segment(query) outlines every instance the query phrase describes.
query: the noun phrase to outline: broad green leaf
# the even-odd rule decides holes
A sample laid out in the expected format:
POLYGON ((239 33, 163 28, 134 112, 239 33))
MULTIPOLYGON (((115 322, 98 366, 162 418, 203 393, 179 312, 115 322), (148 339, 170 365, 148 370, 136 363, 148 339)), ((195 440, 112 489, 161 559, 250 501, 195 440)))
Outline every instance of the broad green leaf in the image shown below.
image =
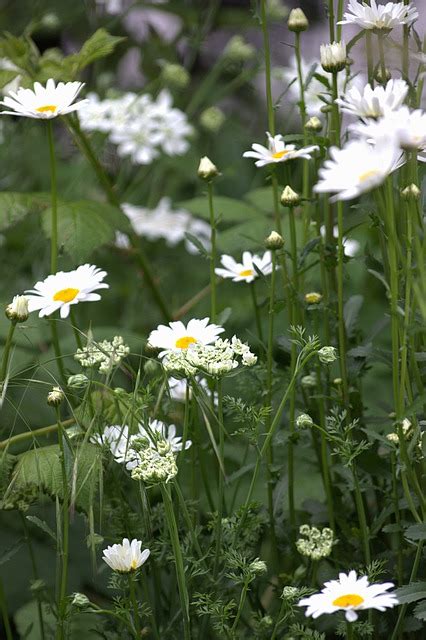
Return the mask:
POLYGON ((422 620, 426 621, 426 600, 422 600, 424 601, 419 602, 415 608, 413 612, 414 616, 419 619, 422 620))
POLYGON ((352 337, 355 331, 357 324, 360 311, 364 300, 363 296, 359 295, 352 295, 347 301, 344 306, 344 321, 348 337, 352 337))
POLYGON ((103 58, 111 54, 119 43, 124 41, 127 38, 110 35, 105 29, 100 28, 84 43, 81 49, 78 53, 68 57, 68 61, 72 63, 77 72, 84 68, 96 60, 103 58))
POLYGON ((0 192, 0 231, 3 231, 17 223, 30 213, 34 212, 38 213, 49 206, 50 202, 50 195, 46 193, 30 193, 8 192, 0 192))
POLYGON ((251 191, 245 194, 244 198, 252 205, 258 209, 262 211, 269 212, 272 216, 273 209, 273 205, 272 192, 271 187, 262 187, 251 191))
POLYGON ((404 536, 410 540, 416 540, 414 541, 422 540, 426 540, 426 523, 421 523, 419 524, 415 524, 408 527, 404 532, 404 536))
POLYGON ((20 37, 14 36, 7 32, 0 40, 0 57, 7 59, 21 69, 25 70, 36 64, 39 53, 37 48, 32 40, 24 36, 20 37))
MULTIPOLYGON (((83 200, 74 202, 62 203, 58 206, 58 233, 59 243, 64 245, 66 252, 77 262, 81 262, 88 258, 98 247, 114 241, 116 230, 129 231, 129 224, 127 218, 119 209, 104 203, 83 200)), ((43 213, 42 220, 43 228, 47 236, 51 236, 51 208, 43 213)))
POLYGON ((1 69, 0 72, 0 88, 2 88, 16 78, 17 75, 19 75, 19 70, 1 69))
MULTIPOLYGON (((218 196, 214 198, 214 209, 216 219, 219 219, 221 224, 226 225, 235 222, 242 222, 249 219, 258 218, 259 214, 254 207, 241 200, 234 199, 224 196, 218 196)), ((208 220, 210 218, 208 201, 207 197, 199 197, 179 203, 179 207, 186 210, 195 215, 208 220)))
POLYGON ((395 594, 398 599, 400 604, 407 604, 426 598, 426 582, 416 582, 411 584, 404 586, 396 590, 395 594))

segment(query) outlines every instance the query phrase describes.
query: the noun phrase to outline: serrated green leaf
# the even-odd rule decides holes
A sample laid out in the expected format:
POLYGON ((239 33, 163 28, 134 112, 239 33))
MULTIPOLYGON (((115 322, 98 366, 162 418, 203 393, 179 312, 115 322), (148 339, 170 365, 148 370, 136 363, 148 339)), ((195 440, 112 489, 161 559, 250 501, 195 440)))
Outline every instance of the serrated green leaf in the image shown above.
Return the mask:
POLYGON ((407 604, 426 598, 426 582, 421 582, 419 581, 402 587, 396 590, 395 594, 398 599, 400 604, 407 604))
POLYGON ((8 192, 0 192, 0 232, 5 230, 22 220, 28 214, 34 212, 38 213, 49 206, 50 202, 50 195, 46 193, 30 193, 8 192))
POLYGON ((426 523, 416 524, 412 525, 405 530, 404 535, 407 539, 416 541, 421 540, 426 540, 426 523))
POLYGON ((124 41, 126 38, 118 36, 113 36, 104 29, 100 28, 84 43, 81 49, 78 53, 68 57, 68 62, 72 63, 77 73, 96 60, 103 58, 111 54, 119 43, 124 41))
POLYGON ((422 620, 426 621, 426 600, 422 600, 424 601, 419 602, 415 608, 413 612, 414 616, 419 619, 422 620))
POLYGON ((57 541, 55 533, 52 530, 47 523, 36 516, 32 516, 30 515, 31 516, 26 516, 26 519, 30 521, 32 523, 50 536, 55 542, 57 541))

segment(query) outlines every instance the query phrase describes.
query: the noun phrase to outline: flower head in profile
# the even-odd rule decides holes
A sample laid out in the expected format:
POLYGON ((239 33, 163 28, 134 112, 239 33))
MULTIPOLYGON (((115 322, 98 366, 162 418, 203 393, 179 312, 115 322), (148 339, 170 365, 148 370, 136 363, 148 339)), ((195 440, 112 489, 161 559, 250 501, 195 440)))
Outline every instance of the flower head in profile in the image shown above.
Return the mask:
MULTIPOLYGON (((176 435, 176 427, 174 424, 166 425, 165 423, 158 420, 149 420, 148 428, 141 425, 139 425, 139 435, 147 438, 150 444, 154 447, 158 439, 162 439, 168 442, 170 445, 172 452, 175 453, 182 451, 183 447, 182 437, 176 435)), ((185 450, 189 448, 192 444, 191 440, 186 440, 185 445, 185 450)))
POLYGON ((390 31, 395 27, 402 25, 410 26, 418 17, 418 10, 411 4, 402 2, 388 2, 385 4, 378 4, 375 0, 371 0, 369 4, 355 0, 349 0, 348 9, 344 15, 344 19, 337 24, 354 24, 365 30, 385 31, 390 31))
POLYGON ((94 292, 100 289, 109 288, 108 284, 102 282, 107 273, 93 265, 85 264, 72 271, 66 272, 61 271, 47 277, 44 281, 40 281, 35 284, 33 289, 26 291, 26 296, 28 300, 28 308, 30 312, 39 311, 39 317, 48 316, 60 309, 61 319, 69 316, 71 306, 80 302, 100 301, 100 295, 94 292))
POLYGON ((296 149, 295 145, 289 144, 287 146, 280 134, 273 136, 267 131, 268 147, 255 143, 252 146, 252 151, 248 151, 244 152, 243 157, 256 159, 255 166, 262 167, 269 164, 279 163, 298 158, 310 159, 312 152, 318 149, 317 145, 296 149))
POLYGON ((150 550, 148 549, 141 550, 142 542, 136 539, 134 539, 130 542, 128 538, 124 538, 121 544, 115 544, 104 549, 102 558, 104 561, 111 569, 120 573, 127 573, 134 572, 146 562, 150 554, 150 550))
POLYGON ((370 84, 366 84, 361 92, 357 87, 353 87, 335 102, 340 105, 341 111, 360 118, 381 118, 385 113, 399 109, 403 103, 407 95, 409 87, 405 81, 401 79, 391 80, 387 81, 386 87, 378 86, 373 89, 370 84))
POLYGON ((202 319, 191 319, 186 326, 182 321, 170 322, 168 326, 164 325, 160 325, 149 334, 148 343, 151 347, 162 349, 160 357, 169 351, 174 351, 179 352, 188 348, 190 345, 197 344, 207 345, 213 343, 224 330, 224 328, 218 325, 209 323, 209 318, 202 319))
POLYGON ((306 616, 318 617, 324 614, 330 614, 344 609, 346 618, 350 623, 358 619, 358 611, 368 609, 383 611, 387 608, 391 608, 398 604, 395 594, 386 592, 395 585, 391 583, 381 583, 370 585, 367 576, 358 578, 356 572, 352 570, 349 574, 339 573, 339 579, 326 582, 321 592, 300 600, 298 606, 307 606, 306 616))
POLYGON ((49 119, 76 111, 85 103, 85 100, 74 102, 84 85, 84 83, 78 82, 71 82, 65 83, 61 82, 56 85, 54 79, 49 79, 44 87, 39 82, 35 82, 33 89, 28 89, 20 88, 16 91, 11 91, 0 104, 8 108, 8 111, 2 111, 1 114, 6 114, 18 116, 22 116, 37 119, 49 119))
POLYGON ((320 180, 314 187, 315 193, 335 193, 331 201, 352 199, 382 184, 385 180, 402 162, 400 149, 396 147, 393 140, 384 139, 379 141, 373 146, 363 140, 350 141, 346 146, 341 149, 333 146, 330 150, 330 156, 319 171, 320 180))
POLYGON ((233 282, 244 282, 249 283, 259 276, 256 268, 264 275, 269 275, 272 271, 272 261, 271 252, 267 251, 261 256, 245 251, 242 255, 242 262, 238 263, 230 255, 221 255, 221 263, 224 268, 216 268, 215 273, 223 278, 231 278, 233 282))
POLYGON ((343 70, 346 65, 346 45, 344 41, 334 42, 327 44, 320 45, 320 59, 323 69, 328 72, 337 72, 343 70))

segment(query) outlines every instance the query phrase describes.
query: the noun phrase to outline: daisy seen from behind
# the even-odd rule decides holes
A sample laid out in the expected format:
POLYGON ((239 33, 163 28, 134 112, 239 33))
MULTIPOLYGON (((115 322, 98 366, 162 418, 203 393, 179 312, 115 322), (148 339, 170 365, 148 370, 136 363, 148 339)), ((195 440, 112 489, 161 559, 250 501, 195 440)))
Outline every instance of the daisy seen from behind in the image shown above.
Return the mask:
MULTIPOLYGON (((172 452, 175 453, 182 451, 183 447, 182 437, 176 435, 176 426, 173 424, 168 425, 161 421, 150 419, 148 427, 144 427, 143 425, 139 425, 139 430, 138 437, 145 437, 149 440, 150 446, 156 447, 155 446, 158 437, 167 441, 170 445, 172 452)), ((191 440, 186 440, 185 445, 185 450, 189 448, 192 444, 191 440)))
POLYGON ((337 99, 336 102, 340 107, 341 111, 360 118, 377 118, 382 117, 385 113, 399 109, 403 103, 407 95, 409 87, 403 79, 390 79, 385 86, 377 86, 373 89, 370 84, 367 83, 361 92, 356 86, 348 90, 342 97, 337 99))
POLYGON ((162 351, 158 356, 162 357, 169 351, 180 351, 187 348, 192 344, 198 343, 205 345, 212 344, 225 329, 218 325, 209 323, 209 317, 202 319, 191 319, 186 326, 182 321, 170 322, 168 326, 164 325, 160 325, 149 334, 148 343, 151 347, 162 349, 162 351))
POLYGON ((85 100, 74 102, 84 85, 84 83, 78 82, 60 82, 56 85, 54 79, 49 79, 45 86, 35 81, 33 89, 20 88, 16 91, 11 91, 0 104, 10 109, 0 113, 37 119, 49 119, 79 110, 84 103, 85 105, 85 100))
POLYGON ((345 617, 350 623, 358 619, 358 611, 372 609, 383 611, 387 608, 391 608, 399 603, 394 593, 386 592, 395 585, 391 583, 379 583, 370 585, 367 576, 358 578, 356 573, 353 569, 349 574, 339 573, 339 579, 326 582, 321 592, 300 600, 298 605, 307 607, 305 615, 316 618, 324 614, 331 614, 341 610, 345 611, 345 617))
POLYGON ((339 200, 350 200, 382 184, 387 177, 403 163, 400 149, 395 144, 393 139, 380 139, 374 146, 363 140, 355 140, 348 143, 341 149, 337 147, 330 147, 330 158, 325 161, 319 172, 320 181, 314 186, 315 193, 336 193, 329 201, 333 202, 339 200))
POLYGON ((345 19, 337 24, 354 24, 366 30, 386 31, 390 31, 395 27, 402 25, 410 26, 419 16, 417 9, 411 3, 397 2, 388 2, 385 4, 378 4, 375 0, 371 0, 369 4, 355 0, 349 0, 348 8, 343 17, 345 19))
POLYGON ((298 158, 311 159, 311 153, 319 148, 315 145, 298 149, 297 150, 295 145, 291 144, 286 145, 280 134, 273 136, 268 132, 266 132, 268 143, 268 148, 255 142, 252 146, 252 150, 243 153, 243 157, 256 159, 255 166, 262 167, 271 164, 279 163, 298 158))
POLYGON ((264 275, 269 275, 272 271, 272 259, 271 252, 267 251, 261 256, 252 254, 248 251, 244 251, 242 255, 242 263, 236 262, 233 257, 225 254, 221 256, 221 263, 224 268, 216 268, 215 273, 223 278, 230 278, 234 282, 244 282, 249 283, 259 276, 256 268, 264 275))
POLYGON ((150 550, 148 549, 141 550, 142 542, 135 538, 131 542, 128 538, 124 538, 121 544, 115 544, 104 549, 102 558, 104 561, 111 569, 120 573, 127 573, 134 572, 146 562, 150 554, 150 550))
POLYGON ((85 264, 69 272, 60 271, 35 284, 33 289, 25 291, 28 302, 28 308, 30 312, 39 311, 39 317, 49 316, 59 309, 61 319, 67 318, 70 312, 70 307, 80 302, 86 302, 97 301, 101 299, 100 295, 94 292, 100 289, 109 288, 109 284, 102 282, 108 273, 93 265, 85 264))

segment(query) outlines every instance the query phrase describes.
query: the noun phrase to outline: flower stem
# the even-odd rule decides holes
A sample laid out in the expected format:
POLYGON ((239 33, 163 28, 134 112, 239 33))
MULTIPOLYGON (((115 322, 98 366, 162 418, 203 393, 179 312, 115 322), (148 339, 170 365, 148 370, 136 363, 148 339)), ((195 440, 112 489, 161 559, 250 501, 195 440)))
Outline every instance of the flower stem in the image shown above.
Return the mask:
POLYGON ((247 580, 245 580, 241 593, 237 612, 231 630, 231 635, 236 630, 245 603, 248 590, 249 584, 247 580))
MULTIPOLYGON (((272 267, 268 315, 268 333, 267 356, 267 383, 266 406, 272 410, 273 357, 274 325, 274 319, 276 271, 277 258, 275 249, 272 252, 272 267)), ((273 453, 272 446, 268 445, 267 460, 268 461, 267 470, 268 475, 267 482, 269 521, 272 543, 272 547, 274 554, 274 560, 276 561, 278 557, 278 552, 275 528, 274 507, 273 499, 274 481, 271 470, 273 463, 273 453)), ((269 428, 271 419, 268 413, 267 428, 269 428)))
POLYGON ((256 323, 256 327, 259 341, 263 346, 263 334, 260 313, 259 306, 257 301, 255 281, 251 281, 253 282, 249 283, 252 300, 255 317, 256 323))
POLYGON ((210 271, 210 286, 211 308, 211 320, 214 324, 216 320, 216 314, 217 310, 216 305, 216 276, 215 272, 216 260, 216 223, 214 210, 213 193, 213 189, 212 180, 207 182, 208 193, 209 213, 210 217, 211 237, 210 271))
MULTIPOLYGON (((25 538, 28 548, 29 554, 33 572, 34 581, 38 580, 38 574, 36 561, 30 535, 26 521, 26 516, 20 511, 20 515, 24 531, 25 538)), ((37 609, 38 617, 39 621, 40 635, 42 640, 45 640, 45 632, 43 615, 42 606, 42 601, 39 595, 36 593, 37 609)))
POLYGON ((135 638, 140 638, 141 634, 141 626, 139 614, 139 609, 137 599, 136 597, 135 580, 134 576, 130 573, 128 575, 129 589, 130 597, 132 605, 133 611, 133 617, 134 625, 136 632, 135 638))
POLYGON ((0 383, 4 383, 7 376, 10 352, 13 342, 13 336, 15 331, 16 325, 16 321, 11 321, 10 324, 5 346, 3 351, 1 371, 0 379, 0 383))
POLYGON ((57 271, 58 233, 57 206, 57 188, 56 165, 52 119, 47 119, 47 130, 50 162, 51 184, 51 273, 54 275, 57 271))
POLYGON ((79 329, 76 321, 75 314, 73 307, 71 305, 70 310, 70 317, 71 323, 75 338, 78 349, 82 349, 82 344, 81 333, 79 329))
POLYGON ((63 360, 62 352, 61 352, 56 323, 55 319, 49 318, 50 325, 52 337, 52 343, 59 372, 62 383, 66 388, 67 381, 63 360))
POLYGON ((63 426, 61 422, 59 407, 57 407, 56 412, 58 428, 58 440, 60 451, 61 472, 62 476, 63 494, 62 523, 61 564, 61 573, 60 588, 58 600, 58 624, 56 632, 56 640, 63 640, 65 636, 64 624, 65 620, 67 602, 66 597, 67 592, 68 570, 69 538, 69 492, 65 448, 65 439, 63 426))
POLYGON ((268 126, 270 134, 273 136, 275 135, 275 120, 272 94, 271 71, 271 60, 269 36, 268 31, 267 14, 266 10, 267 0, 261 0, 261 23, 263 39, 265 67, 265 85, 267 105, 268 121, 268 126))
POLYGON ((8 612, 7 607, 3 585, 1 578, 0 579, 0 608, 2 616, 5 631, 6 635, 6 640, 13 640, 13 636, 9 620, 8 612))
MULTIPOLYGON (((422 552, 423 548, 424 540, 420 540, 418 544, 416 554, 411 573, 409 583, 411 583, 415 581, 422 556, 422 552)), ((400 629, 404 619, 408 606, 409 605, 405 604, 401 607, 398 618, 391 637, 391 640, 396 640, 399 634, 400 629)))
POLYGON ((368 566, 371 562, 371 558, 369 538, 369 533, 366 516, 362 494, 360 488, 356 467, 352 463, 351 467, 354 483, 356 507, 357 507, 358 517, 361 533, 364 552, 364 557, 365 565, 368 566))
MULTIPOLYGON (((6 439, 0 442, 0 450, 5 449, 14 444, 19 443, 32 438, 32 439, 52 433, 58 431, 58 425, 57 423, 44 427, 34 430, 27 431, 16 435, 6 439)), ((70 418, 62 422, 62 425, 64 428, 71 425, 75 423, 75 418, 70 418)))
POLYGON ((216 537, 215 557, 214 562, 213 574, 214 580, 217 576, 221 552, 222 530, 222 522, 224 507, 225 472, 224 447, 225 440, 224 435, 223 408, 223 398, 222 381, 219 379, 217 383, 218 405, 219 448, 218 449, 219 456, 218 477, 218 490, 217 513, 217 520, 215 533, 216 537))
POLYGON ((184 640, 191 640, 190 622, 189 613, 189 597, 186 583, 182 552, 179 541, 178 530, 171 497, 170 489, 164 484, 160 484, 163 502, 165 510, 165 514, 174 555, 179 595, 181 604, 184 632, 184 640))
POLYGON ((349 640, 353 640, 354 636, 353 631, 353 627, 351 622, 346 621, 346 639, 349 640))

